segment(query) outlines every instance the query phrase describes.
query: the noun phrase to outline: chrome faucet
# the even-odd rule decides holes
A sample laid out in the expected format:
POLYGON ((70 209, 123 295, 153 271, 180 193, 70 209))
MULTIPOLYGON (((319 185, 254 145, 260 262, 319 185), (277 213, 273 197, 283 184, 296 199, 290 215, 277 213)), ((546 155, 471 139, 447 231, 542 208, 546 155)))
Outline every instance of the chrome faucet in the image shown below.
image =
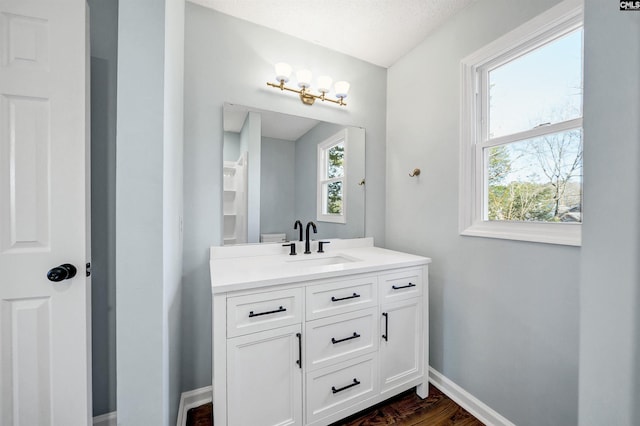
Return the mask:
POLYGON ((317 233, 317 228, 315 223, 311 221, 307 223, 306 228, 305 253, 304 251, 305 254, 309 254, 311 253, 310 248, 310 242, 309 229, 310 225, 313 229, 313 233, 317 233))
POLYGON ((299 241, 302 242, 303 240, 303 225, 301 221, 300 220, 296 220, 296 221, 294 224, 294 230, 298 229, 298 225, 299 227, 299 241))

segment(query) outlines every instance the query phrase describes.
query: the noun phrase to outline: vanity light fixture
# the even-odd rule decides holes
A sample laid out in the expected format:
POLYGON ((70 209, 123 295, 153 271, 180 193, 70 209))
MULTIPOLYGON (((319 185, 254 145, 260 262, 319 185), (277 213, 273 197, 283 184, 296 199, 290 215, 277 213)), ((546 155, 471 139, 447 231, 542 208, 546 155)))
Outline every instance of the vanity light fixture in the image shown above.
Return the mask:
POLYGON ((299 94, 301 101, 307 105, 313 105, 316 99, 323 101, 328 101, 342 106, 346 106, 344 100, 347 96, 350 86, 349 82, 343 81, 338 81, 334 84, 335 100, 326 96, 329 92, 332 84, 332 78, 328 76, 320 76, 317 80, 317 89, 320 95, 315 94, 309 91, 311 85, 312 75, 311 71, 304 69, 298 70, 296 74, 299 90, 284 86, 288 82, 293 68, 289 64, 280 62, 275 65, 276 80, 279 84, 267 82, 268 86, 278 88, 282 91, 290 91, 299 94))

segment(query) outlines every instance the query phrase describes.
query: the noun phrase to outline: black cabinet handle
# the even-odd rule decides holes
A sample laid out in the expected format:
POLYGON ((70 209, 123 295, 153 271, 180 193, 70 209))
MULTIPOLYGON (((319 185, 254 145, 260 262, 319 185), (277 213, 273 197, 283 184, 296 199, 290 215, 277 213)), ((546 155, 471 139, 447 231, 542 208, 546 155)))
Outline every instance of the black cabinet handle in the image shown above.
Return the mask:
POLYGON ((259 313, 255 313, 252 311, 250 311, 249 316, 250 318, 253 317, 271 314, 282 312, 286 311, 286 308, 284 308, 281 306, 280 305, 279 309, 271 311, 263 312, 259 313))
POLYGON ((296 362, 300 369, 302 369, 302 346, 301 333, 296 333, 296 336, 298 339, 299 358, 296 362))
POLYGON ((355 332, 354 332, 352 336, 340 339, 331 338, 332 344, 335 344, 353 339, 361 337, 360 335, 355 332))
POLYGON ((386 341, 388 341, 388 313, 385 312, 381 314, 385 317, 385 334, 382 335, 382 338, 386 341))
POLYGON ((343 387, 339 388, 335 388, 335 386, 332 386, 332 393, 334 394, 343 391, 352 387, 360 384, 361 382, 354 378, 352 383, 343 387))
POLYGON ((408 285, 400 286, 392 285, 392 289, 396 290, 399 289, 414 287, 416 286, 416 284, 410 283, 408 285))
POLYGON ((331 298, 332 302, 340 301, 355 298, 361 297, 360 295, 354 292, 352 296, 350 296, 339 298, 333 297, 331 298))

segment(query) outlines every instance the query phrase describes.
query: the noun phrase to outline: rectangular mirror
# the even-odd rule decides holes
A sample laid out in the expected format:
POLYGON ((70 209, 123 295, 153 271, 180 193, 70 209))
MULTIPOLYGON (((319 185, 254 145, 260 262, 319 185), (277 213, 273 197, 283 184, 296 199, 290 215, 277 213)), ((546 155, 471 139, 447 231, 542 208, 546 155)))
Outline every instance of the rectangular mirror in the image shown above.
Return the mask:
POLYGON ((266 242, 298 241, 300 231, 294 230, 294 222, 299 219, 305 226, 308 221, 316 222, 318 232, 312 239, 365 237, 365 133, 364 129, 248 107, 224 103, 223 134, 223 232, 225 245, 266 242))

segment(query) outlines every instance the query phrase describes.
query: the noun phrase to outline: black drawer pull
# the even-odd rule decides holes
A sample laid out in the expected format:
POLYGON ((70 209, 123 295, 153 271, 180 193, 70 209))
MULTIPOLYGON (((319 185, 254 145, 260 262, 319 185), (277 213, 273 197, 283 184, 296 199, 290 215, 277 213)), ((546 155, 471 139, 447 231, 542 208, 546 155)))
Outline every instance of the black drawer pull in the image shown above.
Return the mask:
POLYGON ((298 339, 299 358, 296 362, 300 369, 302 369, 302 344, 301 333, 296 333, 296 336, 298 339))
POLYGON ((333 297, 331 298, 332 302, 340 301, 355 298, 361 297, 360 295, 354 292, 352 296, 350 296, 339 298, 333 297))
POLYGON ((352 383, 341 388, 336 389, 335 386, 332 386, 332 393, 334 394, 343 391, 352 387, 360 384, 361 382, 354 378, 352 383))
POLYGON ((361 337, 360 335, 355 332, 354 332, 352 336, 341 339, 337 339, 333 338, 331 340, 333 344, 335 344, 353 339, 361 337))
POLYGON ((385 334, 382 335, 382 338, 386 341, 388 341, 388 314, 389 313, 385 312, 381 314, 384 316, 385 320, 385 334))
POLYGON ((255 313, 252 311, 250 311, 249 316, 250 318, 253 317, 271 314, 282 312, 286 311, 286 308, 284 308, 281 306, 280 305, 279 309, 271 311, 263 312, 259 313, 255 313))
POLYGON ((392 289, 396 290, 399 289, 414 287, 416 286, 416 284, 410 283, 408 285, 400 286, 392 285, 392 289))

